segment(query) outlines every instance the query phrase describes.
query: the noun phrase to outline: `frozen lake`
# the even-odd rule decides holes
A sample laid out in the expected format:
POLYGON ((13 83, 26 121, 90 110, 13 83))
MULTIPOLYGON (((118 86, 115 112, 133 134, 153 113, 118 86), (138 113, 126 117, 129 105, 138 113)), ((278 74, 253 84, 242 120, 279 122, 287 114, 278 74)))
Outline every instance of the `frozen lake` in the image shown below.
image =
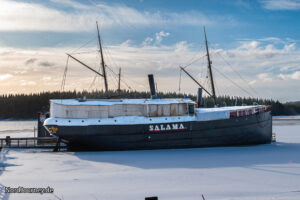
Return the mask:
MULTIPOLYGON (((71 199, 136 200, 141 200, 148 196, 158 196, 160 200, 189 200, 202 199, 202 193, 206 200, 220 200, 227 199, 236 200, 240 199, 249 200, 273 200, 300 199, 300 117, 276 117, 273 124, 273 131, 277 136, 277 143, 252 146, 161 150, 99 152, 61 152, 57 153, 32 150, 10 150, 4 149, 0 157, 0 183, 2 190, 0 188, 0 199, 71 199), (54 194, 4 194, 3 186, 12 187, 50 187, 54 189, 54 194)), ((9 134, 17 138, 20 133, 25 134, 21 130, 27 130, 28 135, 36 122, 0 122, 0 137, 9 134)))
POLYGON ((37 126, 37 121, 35 120, 32 120, 28 121, 0 121, 0 138, 4 138, 8 135, 12 137, 34 137, 34 128, 38 127, 37 126))

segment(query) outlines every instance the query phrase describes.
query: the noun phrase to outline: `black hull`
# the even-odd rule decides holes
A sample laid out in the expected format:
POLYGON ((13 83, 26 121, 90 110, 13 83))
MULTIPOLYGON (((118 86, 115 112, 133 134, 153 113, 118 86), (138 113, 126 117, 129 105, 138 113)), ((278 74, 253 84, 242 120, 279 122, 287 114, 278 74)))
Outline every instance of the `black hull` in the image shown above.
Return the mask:
MULTIPOLYGON (((55 126, 59 129, 55 135, 69 141, 69 147, 74 149, 89 150, 93 149, 102 150, 119 150, 142 149, 154 149, 177 148, 209 147, 214 146, 248 145, 271 143, 272 137, 272 118, 270 112, 264 112, 258 114, 221 120, 207 121, 200 121, 182 122, 185 129, 154 131, 149 131, 149 124, 127 125, 110 125, 72 126, 55 126)), ((166 124, 162 123, 158 125, 168 125, 166 124)), ((54 125, 46 125, 49 127, 54 125)), ((181 122, 175 122, 180 124, 181 122)))

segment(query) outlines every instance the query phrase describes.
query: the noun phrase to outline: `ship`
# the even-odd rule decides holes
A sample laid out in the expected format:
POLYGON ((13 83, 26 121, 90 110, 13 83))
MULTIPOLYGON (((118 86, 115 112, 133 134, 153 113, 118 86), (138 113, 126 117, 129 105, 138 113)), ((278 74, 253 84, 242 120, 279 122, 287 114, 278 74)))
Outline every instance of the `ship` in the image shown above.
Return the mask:
MULTIPOLYGON (((182 66, 181 69, 198 84, 197 102, 187 98, 166 99, 158 97, 155 86, 154 77, 151 73, 148 75, 151 97, 144 99, 129 99, 115 98, 97 99, 54 99, 50 100, 50 117, 44 121, 44 126, 50 134, 62 140, 67 141, 69 148, 88 150, 127 150, 150 149, 183 148, 247 145, 265 144, 272 142, 272 122, 271 107, 263 105, 232 106, 220 107, 216 106, 216 96, 214 87, 213 76, 205 29, 204 30, 207 57, 208 59, 208 69, 212 91, 206 89, 189 73, 182 66), (216 107, 210 108, 206 108, 202 107, 202 93, 204 90, 214 101, 216 107)), ((108 96, 108 87, 99 29, 97 24, 98 39, 99 43, 99 52, 101 56, 102 74, 91 68, 70 54, 68 56, 104 78, 105 91, 108 96)))

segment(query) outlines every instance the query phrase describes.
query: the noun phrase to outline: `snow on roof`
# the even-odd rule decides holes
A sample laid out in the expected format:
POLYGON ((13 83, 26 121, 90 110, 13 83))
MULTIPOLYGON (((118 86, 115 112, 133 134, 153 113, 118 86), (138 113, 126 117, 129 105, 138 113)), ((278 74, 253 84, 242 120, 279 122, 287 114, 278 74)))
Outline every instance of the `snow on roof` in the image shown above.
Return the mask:
POLYGON ((192 103, 196 103, 190 99, 186 98, 182 98, 184 99, 92 99, 81 101, 83 100, 73 99, 54 99, 50 100, 52 103, 64 105, 89 105, 94 106, 103 105, 107 105, 126 104, 165 104, 192 103))
POLYGON ((223 107, 207 108, 198 108, 197 107, 196 112, 201 113, 211 112, 224 111, 232 111, 244 109, 249 109, 259 107, 258 105, 252 105, 250 106, 233 106, 223 107))

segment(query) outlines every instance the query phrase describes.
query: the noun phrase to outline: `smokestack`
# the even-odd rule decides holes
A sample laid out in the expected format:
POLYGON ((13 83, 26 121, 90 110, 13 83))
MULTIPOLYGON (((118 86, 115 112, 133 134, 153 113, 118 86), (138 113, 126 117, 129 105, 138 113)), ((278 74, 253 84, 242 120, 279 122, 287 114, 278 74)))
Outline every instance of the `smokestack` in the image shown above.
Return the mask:
POLYGON ((153 74, 148 74, 149 85, 150 87, 151 95, 152 99, 158 98, 157 97, 156 91, 155 87, 154 78, 153 74))
POLYGON ((202 105, 202 88, 198 88, 197 99, 197 106, 199 109, 202 105))

